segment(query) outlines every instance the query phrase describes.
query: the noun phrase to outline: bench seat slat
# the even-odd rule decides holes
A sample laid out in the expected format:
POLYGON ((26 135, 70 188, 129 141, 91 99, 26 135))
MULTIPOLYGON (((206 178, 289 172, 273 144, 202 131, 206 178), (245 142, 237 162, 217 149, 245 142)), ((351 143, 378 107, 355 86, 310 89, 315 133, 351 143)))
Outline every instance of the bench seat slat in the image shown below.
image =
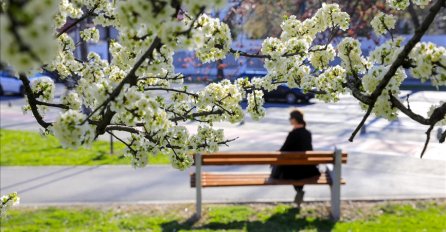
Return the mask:
MULTIPOLYGON (((209 155, 213 155, 223 156, 225 155, 232 156, 234 155, 239 156, 250 155, 248 156, 257 155, 293 155, 297 156, 301 155, 310 156, 333 156, 333 151, 308 151, 290 152, 270 151, 250 151, 246 152, 220 152, 206 153, 202 154, 204 156, 209 155)), ((347 153, 343 152, 341 156, 347 156, 347 153)))
MULTIPOLYGON (((291 153, 291 154, 286 153, 282 154, 253 154, 249 155, 243 154, 220 154, 212 153, 210 154, 202 154, 203 159, 204 158, 253 158, 251 157, 260 158, 274 158, 279 157, 282 159, 305 159, 310 157, 313 158, 333 158, 333 153, 329 154, 301 154, 299 153, 295 154, 291 153)), ((346 159, 347 155, 347 153, 341 156, 346 159)))
MULTIPOLYGON (((323 164, 334 163, 333 158, 318 158, 296 159, 284 159, 280 157, 268 158, 260 158, 256 157, 248 158, 217 158, 219 157, 213 158, 203 157, 202 161, 203 165, 260 165, 264 164, 271 165, 312 165, 323 164)), ((343 158, 341 162, 345 164, 347 162, 347 158, 343 158)))
MULTIPOLYGON (((334 155, 332 151, 305 151, 303 152, 219 152, 202 154, 201 157, 202 165, 313 165, 334 163, 334 155)), ((347 163, 347 153, 342 153, 341 158, 342 163, 347 163)))
MULTIPOLYGON (((269 173, 232 173, 226 174, 227 173, 208 172, 202 172, 202 187, 216 187, 239 186, 251 186, 274 185, 294 185, 298 186, 307 185, 319 185, 317 184, 323 185, 330 184, 330 179, 327 173, 322 173, 319 177, 315 177, 299 180, 293 180, 269 179, 269 173)), ((195 173, 191 173, 191 187, 195 187, 195 173)), ((342 184, 346 184, 344 180, 342 180, 342 184)))

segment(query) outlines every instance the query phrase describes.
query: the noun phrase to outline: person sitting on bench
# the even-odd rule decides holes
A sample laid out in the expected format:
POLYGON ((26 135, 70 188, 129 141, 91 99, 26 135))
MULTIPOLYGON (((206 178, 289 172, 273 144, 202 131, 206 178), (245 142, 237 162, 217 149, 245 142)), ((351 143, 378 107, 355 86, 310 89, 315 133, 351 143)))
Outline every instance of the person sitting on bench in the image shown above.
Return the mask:
MULTIPOLYGON (((302 112, 298 109, 291 111, 289 121, 293 128, 289 133, 280 151, 309 151, 313 150, 312 145, 312 137, 310 132, 306 128, 306 123, 302 112)), ((287 179, 296 180, 308 178, 320 175, 319 168, 315 165, 279 165, 271 167, 272 169, 270 177, 276 179, 287 179)), ((303 201, 304 193, 303 186, 294 186, 297 193, 296 194, 294 201, 299 208, 303 201)))

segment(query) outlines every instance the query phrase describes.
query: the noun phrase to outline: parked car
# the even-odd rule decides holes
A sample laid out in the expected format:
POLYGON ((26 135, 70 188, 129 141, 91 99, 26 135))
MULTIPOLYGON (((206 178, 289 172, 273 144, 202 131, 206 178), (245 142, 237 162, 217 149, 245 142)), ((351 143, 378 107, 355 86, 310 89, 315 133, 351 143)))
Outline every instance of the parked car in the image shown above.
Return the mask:
POLYGON ((303 103, 307 103, 311 100, 310 99, 314 98, 314 94, 312 93, 303 93, 302 89, 296 88, 289 88, 287 84, 280 84, 275 90, 267 92, 268 91, 264 91, 264 97, 266 101, 284 101, 290 104, 296 103, 298 102, 303 103))
MULTIPOLYGON (((20 79, 12 74, 12 72, 5 70, 0 70, 0 95, 9 94, 15 94, 19 95, 24 96, 25 92, 23 85, 20 79)), ((36 73, 35 75, 29 78, 31 82, 39 78, 44 77, 49 77, 45 74, 43 73, 36 73)))
MULTIPOLYGON (((268 91, 264 90, 264 97, 265 101, 279 101, 286 102, 290 104, 298 103, 299 102, 303 103, 307 103, 311 100, 310 99, 314 98, 314 93, 305 93, 299 88, 289 88, 287 84, 281 84, 276 89, 272 91, 268 91)), ((254 77, 261 77, 266 75, 266 73, 252 72, 245 72, 240 75, 240 77, 247 77, 250 79, 254 77)))
POLYGON ((18 77, 14 76, 11 72, 7 71, 0 71, 0 95, 3 95, 7 93, 17 94, 24 95, 24 90, 22 82, 20 81, 18 77))

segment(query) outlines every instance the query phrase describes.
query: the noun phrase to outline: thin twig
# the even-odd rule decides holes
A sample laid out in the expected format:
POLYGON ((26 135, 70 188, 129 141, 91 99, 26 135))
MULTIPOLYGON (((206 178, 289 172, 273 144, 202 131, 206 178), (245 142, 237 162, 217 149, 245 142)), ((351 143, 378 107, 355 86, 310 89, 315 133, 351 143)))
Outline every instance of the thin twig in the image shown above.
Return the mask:
POLYGON ((354 131, 352 133, 349 139, 350 142, 353 142, 353 140, 356 135, 364 125, 368 117, 371 113, 373 109, 374 108, 369 106, 364 117, 363 117, 361 121, 354 131))
POLYGON ((43 102, 39 100, 36 99, 35 102, 36 105, 42 105, 46 106, 59 108, 68 110, 70 108, 67 105, 54 103, 43 102))
POLYGON ((446 140, 446 129, 441 135, 439 139, 439 142, 442 143, 446 140))
POLYGON ((430 126, 426 132, 426 139, 423 149, 421 153, 420 158, 422 158, 428 146, 430 139, 431 133, 434 127, 434 125, 430 125, 430 126))

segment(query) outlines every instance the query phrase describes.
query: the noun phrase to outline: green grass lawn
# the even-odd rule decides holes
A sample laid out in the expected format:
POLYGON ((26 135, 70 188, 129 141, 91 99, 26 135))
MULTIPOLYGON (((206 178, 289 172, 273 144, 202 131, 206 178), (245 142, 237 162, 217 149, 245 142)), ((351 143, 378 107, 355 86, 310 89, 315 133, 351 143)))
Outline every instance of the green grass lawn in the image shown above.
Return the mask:
MULTIPOLYGON (((90 149, 82 148, 76 150, 70 149, 63 149, 57 139, 53 136, 42 136, 38 133, 34 132, 7 130, 0 130, 0 165, 5 166, 10 166, 29 165, 33 166, 46 165, 93 165, 116 164, 126 164, 130 165, 130 159, 123 156, 124 145, 118 142, 114 143, 114 147, 115 151, 113 155, 110 154, 110 146, 109 142, 101 141, 95 141, 90 149)), ((169 163, 167 156, 149 156, 149 164, 165 164, 169 163)))
POLYGON ((351 203, 343 205, 343 217, 340 222, 334 223, 327 219, 327 205, 320 203, 305 204, 300 211, 291 205, 285 204, 205 205, 203 218, 196 223, 187 219, 193 214, 193 205, 141 205, 89 207, 75 206, 70 207, 32 208, 17 208, 9 211, 7 217, 2 220, 2 231, 224 231, 271 231, 275 232, 290 231, 446 231, 446 203, 443 199, 438 201, 399 202, 387 203, 351 203))

